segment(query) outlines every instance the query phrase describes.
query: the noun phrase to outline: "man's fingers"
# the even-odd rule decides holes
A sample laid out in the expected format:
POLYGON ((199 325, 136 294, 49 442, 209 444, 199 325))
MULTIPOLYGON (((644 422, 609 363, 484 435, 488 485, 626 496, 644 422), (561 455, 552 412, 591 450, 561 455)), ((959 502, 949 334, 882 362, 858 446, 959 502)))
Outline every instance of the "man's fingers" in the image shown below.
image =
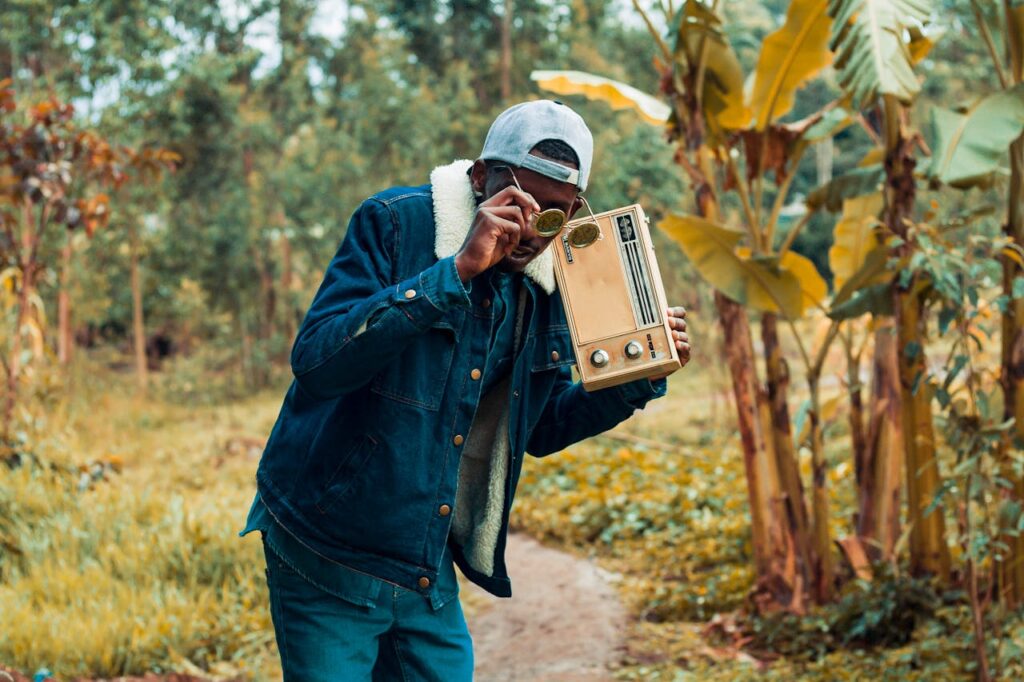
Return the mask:
POLYGON ((674 317, 670 316, 668 319, 670 328, 673 330, 682 331, 687 331, 687 324, 684 318, 674 317))
POLYGON ((690 359, 691 353, 691 348, 688 342, 676 341, 676 345, 680 361, 682 365, 686 365, 690 359))
POLYGON ((482 206, 501 206, 516 205, 522 210, 528 219, 530 214, 535 212, 539 213, 541 209, 533 196, 521 190, 514 186, 508 186, 483 203, 482 206))
POLYGON ((492 207, 487 209, 488 214, 497 218, 516 223, 521 230, 525 230, 527 218, 524 214, 523 210, 517 205, 500 206, 492 207))
POLYGON ((685 318, 687 314, 685 307, 681 306, 675 306, 677 307, 672 307, 667 310, 669 317, 680 318, 685 318))
POLYGON ((677 347, 680 342, 687 343, 689 342, 688 334, 684 331, 673 331, 672 334, 677 343, 677 347))

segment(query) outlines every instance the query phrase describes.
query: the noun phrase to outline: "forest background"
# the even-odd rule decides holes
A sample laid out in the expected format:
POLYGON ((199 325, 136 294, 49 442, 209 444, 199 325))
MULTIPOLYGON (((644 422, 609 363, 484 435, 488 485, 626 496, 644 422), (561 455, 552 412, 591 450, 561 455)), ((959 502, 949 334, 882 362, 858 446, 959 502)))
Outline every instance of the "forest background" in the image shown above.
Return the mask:
POLYGON ((597 152, 588 196, 597 211, 638 201, 651 216, 669 299, 690 309, 695 360, 673 380, 668 407, 630 431, 598 439, 528 467, 517 509, 518 529, 598 558, 625 576, 621 588, 636 618, 618 675, 624 679, 844 678, 940 679, 1016 677, 1024 670, 1022 476, 1016 410, 1023 409, 1024 353, 1016 312, 1024 294, 1021 202, 1024 8, 1008 0, 792 0, 632 3, 607 0, 261 1, 8 1, 0 3, 0 291, 5 389, 0 506, 0 663, 25 672, 48 665, 61 675, 108 675, 174 670, 263 678, 275 658, 257 550, 234 537, 250 499, 253 467, 289 378, 288 355, 296 330, 356 205, 385 186, 422 184, 433 166, 477 154, 492 118, 511 102, 558 93, 591 124, 597 152), (530 77, 535 70, 576 70, 630 84, 670 106, 663 118, 619 85, 530 77))

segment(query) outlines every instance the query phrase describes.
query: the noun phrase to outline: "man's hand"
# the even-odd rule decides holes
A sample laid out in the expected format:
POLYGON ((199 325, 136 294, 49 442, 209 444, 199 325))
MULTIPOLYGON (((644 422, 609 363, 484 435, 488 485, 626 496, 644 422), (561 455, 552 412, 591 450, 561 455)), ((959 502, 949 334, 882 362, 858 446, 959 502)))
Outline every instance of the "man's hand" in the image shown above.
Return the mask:
POLYGON ((463 284, 498 263, 516 249, 533 214, 540 212, 540 207, 532 196, 510 185, 480 204, 474 217, 469 236, 455 257, 455 264, 463 284))
MULTIPOLYGON (((687 332, 686 313, 685 307, 679 306, 667 309, 668 322, 671 332, 678 354, 682 366, 684 366, 690 361, 691 349, 687 332)), ((656 376, 652 380, 663 379, 672 373, 656 376)))

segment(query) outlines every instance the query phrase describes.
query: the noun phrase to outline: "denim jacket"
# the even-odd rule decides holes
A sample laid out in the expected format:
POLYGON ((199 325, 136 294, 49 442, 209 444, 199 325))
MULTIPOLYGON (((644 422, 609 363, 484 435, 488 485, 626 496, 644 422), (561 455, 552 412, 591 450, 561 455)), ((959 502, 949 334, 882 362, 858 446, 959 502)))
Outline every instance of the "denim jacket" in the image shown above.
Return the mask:
MULTIPOLYGON (((435 583, 451 527, 461 453, 481 402, 479 371, 486 357, 488 338, 461 336, 467 316, 490 316, 487 305, 473 305, 458 279, 453 259, 468 233, 476 205, 466 173, 469 162, 457 162, 434 170, 429 186, 390 189, 366 200, 352 216, 344 241, 332 260, 298 333, 290 358, 294 376, 258 467, 257 482, 260 495, 277 522, 307 546, 332 561, 406 588, 426 592, 435 583)), ((489 574, 470 566, 457 544, 452 548, 456 563, 467 577, 498 597, 512 595, 503 558, 509 515, 525 452, 542 457, 612 427, 665 391, 665 382, 643 380, 589 393, 572 380, 573 352, 562 304, 554 280, 549 249, 529 264, 523 283, 526 298, 520 340, 509 379, 506 400, 509 455, 499 533, 489 574)))

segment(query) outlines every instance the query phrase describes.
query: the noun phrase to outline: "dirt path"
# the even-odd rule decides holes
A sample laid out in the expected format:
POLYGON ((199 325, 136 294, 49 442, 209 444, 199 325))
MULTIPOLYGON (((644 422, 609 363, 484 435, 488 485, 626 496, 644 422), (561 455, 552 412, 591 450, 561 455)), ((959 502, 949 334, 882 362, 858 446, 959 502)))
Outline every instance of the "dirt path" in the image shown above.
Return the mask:
MULTIPOLYGON (((513 599, 496 599, 488 595, 473 600, 486 599, 483 608, 468 621, 475 646, 476 682, 597 682, 613 679, 607 667, 620 658, 623 650, 627 616, 614 590, 595 563, 543 546, 520 533, 509 537, 506 557, 513 586, 513 599)), ((485 594, 474 586, 464 588, 485 594)))

